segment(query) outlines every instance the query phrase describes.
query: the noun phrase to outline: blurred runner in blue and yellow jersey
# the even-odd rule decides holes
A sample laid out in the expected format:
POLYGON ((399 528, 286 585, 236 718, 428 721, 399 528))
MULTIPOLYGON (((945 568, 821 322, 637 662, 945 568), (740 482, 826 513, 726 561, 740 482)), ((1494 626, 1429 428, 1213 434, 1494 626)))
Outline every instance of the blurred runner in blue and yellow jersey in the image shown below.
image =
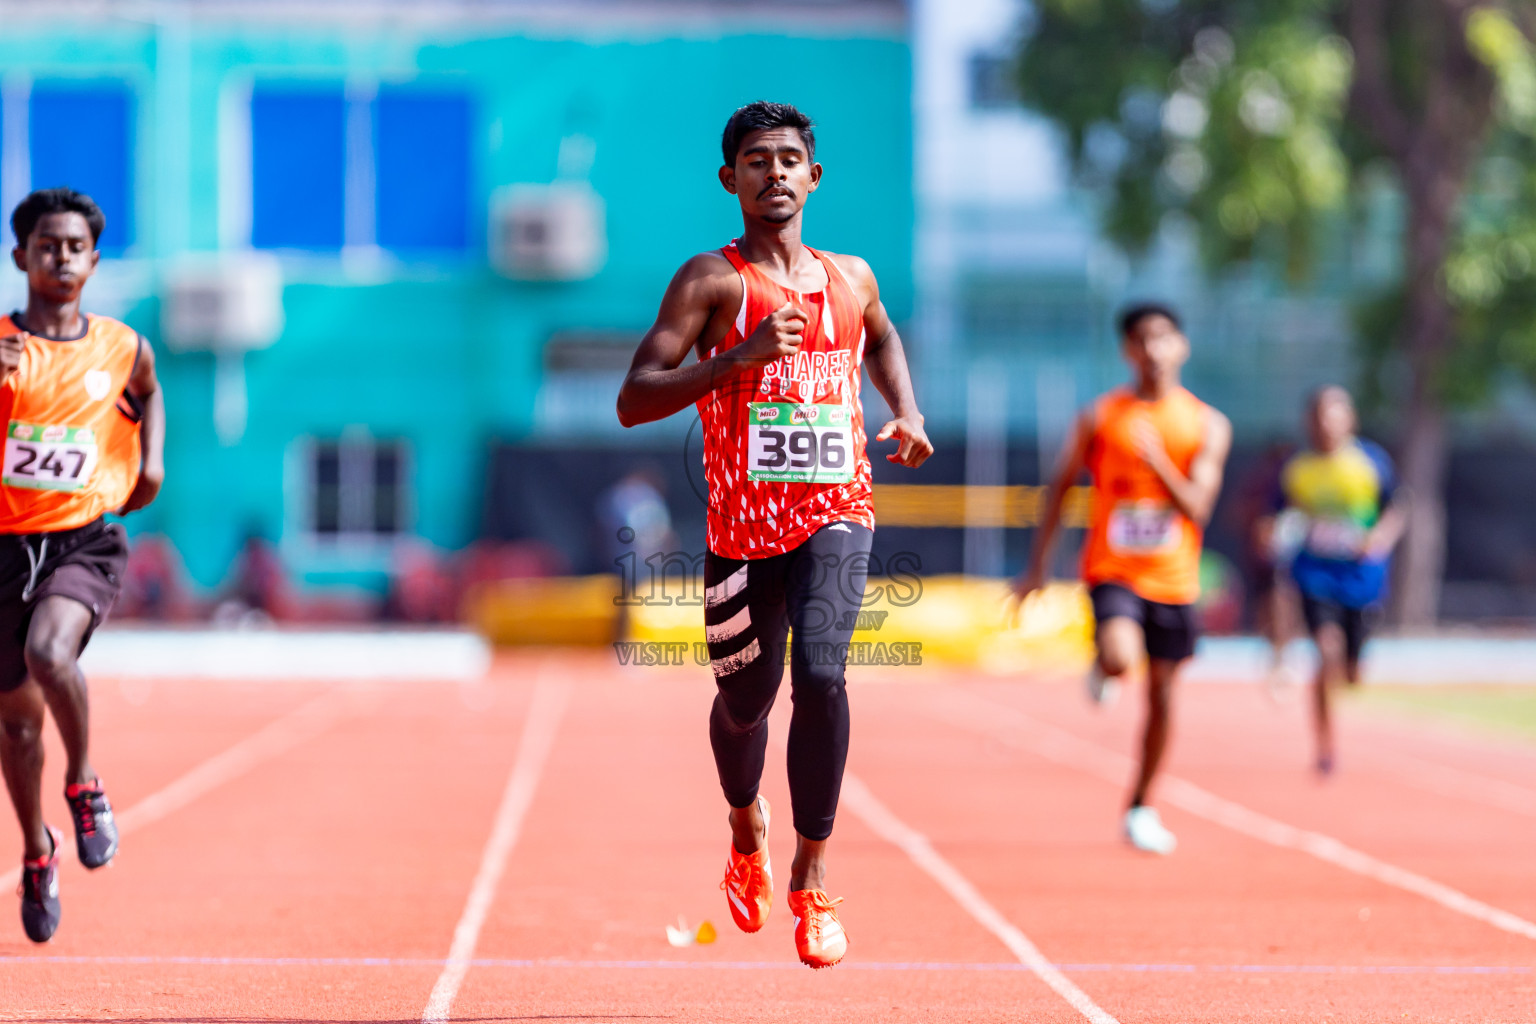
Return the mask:
POLYGON ((1379 446, 1356 435, 1357 417, 1352 397, 1343 387, 1329 386, 1314 392, 1307 405, 1306 426, 1309 447, 1292 456, 1282 469, 1274 503, 1273 544, 1280 560, 1287 560, 1301 600, 1304 617, 1321 657, 1314 696, 1318 770, 1325 775, 1333 769, 1334 753, 1328 701, 1329 687, 1343 681, 1358 683, 1360 658, 1370 619, 1386 591, 1390 553, 1403 532, 1404 521, 1395 471, 1389 455, 1379 446))

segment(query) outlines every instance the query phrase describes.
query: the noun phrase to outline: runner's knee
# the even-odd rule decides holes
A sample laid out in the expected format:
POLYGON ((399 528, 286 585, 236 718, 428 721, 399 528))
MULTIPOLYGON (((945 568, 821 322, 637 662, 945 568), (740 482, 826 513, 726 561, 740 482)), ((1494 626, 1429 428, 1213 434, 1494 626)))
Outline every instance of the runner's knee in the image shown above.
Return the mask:
POLYGON ((735 734, 744 734, 756 729, 767 717, 772 708, 782 675, 782 666, 776 664, 768 657, 760 654, 755 661, 729 676, 717 679, 718 697, 715 703, 716 717, 722 727, 735 734))
POLYGON ((29 636, 24 649, 25 660, 29 674, 41 685, 48 686, 72 676, 78 654, 78 643, 67 636, 57 633, 40 636, 29 636))
POLYGON ((1104 674, 1110 676, 1119 676, 1129 671, 1132 667, 1132 659, 1127 656, 1125 652, 1110 646, 1106 646, 1099 652, 1099 665, 1104 674))
POLYGON ((764 705, 748 704, 739 700, 734 703, 722 693, 714 704, 714 721, 729 734, 738 736, 750 733, 765 721, 771 708, 771 701, 764 705))
POLYGON ((39 707, 36 712, 11 709, 0 710, 0 734, 8 745, 30 746, 40 743, 43 729, 43 717, 39 707))
POLYGON ((1135 621, 1125 617, 1115 616, 1102 621, 1097 626, 1097 643, 1100 668, 1108 675, 1115 676, 1122 675, 1134 666, 1141 643, 1141 629, 1135 621))
POLYGON ((1135 647, 1131 637, 1126 635, 1127 631, 1110 628, 1103 631, 1100 639, 1098 659, 1100 667, 1105 674, 1111 676, 1119 676, 1131 670, 1135 660, 1135 647))
POLYGON ((825 700, 833 702, 846 700, 844 662, 831 658, 806 657, 795 661, 791 671, 792 697, 797 705, 825 700))

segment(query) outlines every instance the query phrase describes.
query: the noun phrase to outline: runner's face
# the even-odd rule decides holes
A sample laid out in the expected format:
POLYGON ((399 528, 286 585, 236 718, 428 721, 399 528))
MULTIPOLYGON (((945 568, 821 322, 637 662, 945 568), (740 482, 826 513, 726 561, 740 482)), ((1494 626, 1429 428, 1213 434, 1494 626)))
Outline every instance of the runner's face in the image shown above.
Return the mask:
POLYGON ((1177 379, 1179 371, 1189 356, 1189 341, 1175 324, 1165 316, 1153 315, 1141 318, 1123 340, 1127 360, 1132 364, 1141 380, 1147 382, 1166 383, 1177 379))
POLYGON ((1308 422, 1309 438, 1315 450, 1327 452, 1336 450, 1344 445, 1353 436, 1356 426, 1356 416, 1351 397, 1340 388, 1329 388, 1320 394, 1314 404, 1308 422))
POLYGON ((744 215, 772 224, 784 224, 800 214, 810 193, 818 188, 822 166, 811 161, 804 142, 797 130, 790 128, 776 128, 749 134, 742 142, 734 167, 721 167, 720 180, 728 191, 738 196, 744 215))
POLYGON ((100 256, 84 215, 73 212, 44 214, 23 246, 18 246, 12 251, 16 266, 28 275, 29 290, 61 304, 76 299, 96 268, 100 256))

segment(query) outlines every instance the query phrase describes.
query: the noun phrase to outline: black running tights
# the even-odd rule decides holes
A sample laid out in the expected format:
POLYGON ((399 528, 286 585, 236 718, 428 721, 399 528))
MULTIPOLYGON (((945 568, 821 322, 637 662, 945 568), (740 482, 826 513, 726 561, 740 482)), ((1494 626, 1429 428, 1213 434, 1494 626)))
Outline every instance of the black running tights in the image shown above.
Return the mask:
POLYGON ((792 551, 762 559, 738 560, 707 553, 705 564, 707 641, 718 690, 710 719, 710 738, 723 791, 731 807, 749 807, 757 797, 768 737, 767 719, 781 683, 788 644, 793 708, 787 742, 788 778, 796 832, 810 840, 824 840, 832 831, 849 743, 849 712, 844 673, 848 646, 865 587, 873 531, 857 524, 841 521, 824 527, 792 551))

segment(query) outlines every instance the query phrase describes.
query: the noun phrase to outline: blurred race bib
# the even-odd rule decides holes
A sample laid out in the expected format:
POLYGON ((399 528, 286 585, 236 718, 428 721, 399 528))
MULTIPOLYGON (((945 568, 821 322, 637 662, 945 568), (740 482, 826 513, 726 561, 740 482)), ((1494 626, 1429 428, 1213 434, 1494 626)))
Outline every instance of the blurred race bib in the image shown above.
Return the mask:
POLYGON ((1309 525, 1305 547, 1308 552, 1322 558, 1342 560, 1354 560, 1362 554, 1367 532, 1365 528, 1352 520, 1340 517, 1314 518, 1309 525))
POLYGON ((1177 513, 1171 506, 1153 503, 1120 503, 1112 509, 1108 522, 1107 539, 1110 550, 1121 553, 1145 554, 1170 548, 1177 543, 1176 525, 1177 513))

